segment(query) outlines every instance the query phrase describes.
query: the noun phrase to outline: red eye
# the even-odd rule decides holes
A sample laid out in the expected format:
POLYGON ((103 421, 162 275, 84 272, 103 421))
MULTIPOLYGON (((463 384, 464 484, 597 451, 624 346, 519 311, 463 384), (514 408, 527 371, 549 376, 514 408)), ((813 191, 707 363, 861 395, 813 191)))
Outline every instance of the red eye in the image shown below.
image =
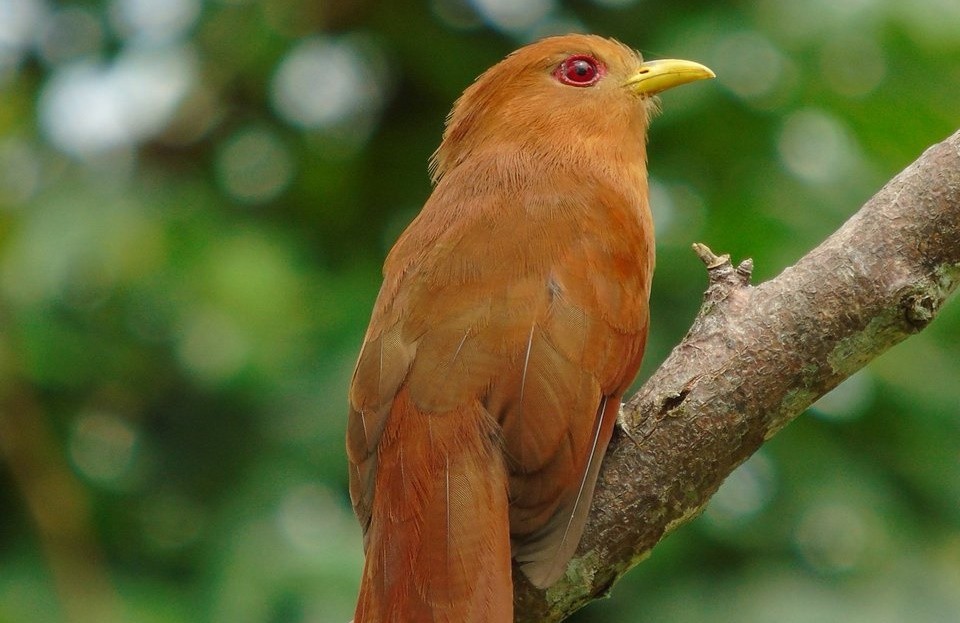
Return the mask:
POLYGON ((554 72, 554 76, 561 82, 568 85, 581 87, 594 85, 605 73, 605 67, 594 58, 587 55, 576 55, 568 58, 559 65, 554 72))

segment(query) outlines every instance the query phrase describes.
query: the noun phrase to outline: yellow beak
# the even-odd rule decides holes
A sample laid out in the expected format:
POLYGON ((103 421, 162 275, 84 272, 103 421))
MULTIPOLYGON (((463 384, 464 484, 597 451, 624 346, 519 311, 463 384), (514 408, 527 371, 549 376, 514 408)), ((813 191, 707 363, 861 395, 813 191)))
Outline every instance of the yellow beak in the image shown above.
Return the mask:
POLYGON ((715 73, 705 66, 692 61, 672 59, 665 59, 644 62, 633 75, 628 78, 624 85, 638 95, 645 96, 651 96, 671 88, 695 81, 715 77, 715 73))

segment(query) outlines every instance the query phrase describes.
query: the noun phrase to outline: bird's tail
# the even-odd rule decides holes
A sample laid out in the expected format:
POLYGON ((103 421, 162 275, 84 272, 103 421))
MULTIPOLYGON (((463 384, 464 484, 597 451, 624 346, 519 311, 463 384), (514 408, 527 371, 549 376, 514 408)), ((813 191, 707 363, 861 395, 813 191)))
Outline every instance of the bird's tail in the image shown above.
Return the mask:
POLYGON ((371 521, 366 536, 366 559, 354 623, 510 623, 513 619, 508 507, 508 482, 495 431, 497 426, 479 403, 448 413, 423 413, 415 407, 405 389, 397 395, 380 443, 371 521))

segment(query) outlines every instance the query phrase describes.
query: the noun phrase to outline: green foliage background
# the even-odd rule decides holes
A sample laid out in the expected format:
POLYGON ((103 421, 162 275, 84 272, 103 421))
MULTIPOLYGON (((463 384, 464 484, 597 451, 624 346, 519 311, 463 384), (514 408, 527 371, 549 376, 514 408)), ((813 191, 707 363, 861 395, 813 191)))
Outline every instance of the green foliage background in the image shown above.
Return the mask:
MULTIPOLYGON (((86 1, 0 0, 0 487, 0 621, 279 623, 349 621, 362 561, 360 534, 349 509, 343 444, 346 387, 389 246, 429 193, 426 165, 452 101, 477 74, 522 43, 543 34, 580 30, 615 36, 653 57, 689 57, 713 67, 719 79, 667 93, 650 137, 650 169, 659 238, 651 340, 642 380, 684 334, 698 306, 706 275, 688 247, 693 240, 756 262, 758 281, 772 277, 822 240, 923 149, 960 127, 960 4, 942 0, 745 0, 734 2, 415 0, 138 0, 86 1)), ((931 327, 871 364, 776 437, 728 480, 703 516, 670 537, 604 600, 577 614, 578 622, 946 622, 960 614, 960 305, 954 300, 931 327)))

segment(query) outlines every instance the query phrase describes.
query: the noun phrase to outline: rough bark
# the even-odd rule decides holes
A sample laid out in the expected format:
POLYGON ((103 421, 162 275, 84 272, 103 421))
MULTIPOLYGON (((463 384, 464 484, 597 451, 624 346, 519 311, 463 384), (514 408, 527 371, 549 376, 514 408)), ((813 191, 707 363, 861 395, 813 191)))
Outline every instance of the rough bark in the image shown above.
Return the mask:
POLYGON ((559 621, 589 601, 605 594, 617 579, 638 562, 669 532, 697 515, 728 474, 819 397, 893 345, 926 327, 960 281, 960 135, 960 131, 928 151, 892 180, 825 242, 773 279, 758 286, 750 286, 751 260, 734 267, 727 256, 717 257, 703 245, 693 245, 708 267, 710 283, 701 309, 689 333, 636 395, 623 407, 619 428, 605 458, 587 528, 577 553, 562 581, 544 592, 531 586, 515 568, 516 621, 545 623, 559 621))

